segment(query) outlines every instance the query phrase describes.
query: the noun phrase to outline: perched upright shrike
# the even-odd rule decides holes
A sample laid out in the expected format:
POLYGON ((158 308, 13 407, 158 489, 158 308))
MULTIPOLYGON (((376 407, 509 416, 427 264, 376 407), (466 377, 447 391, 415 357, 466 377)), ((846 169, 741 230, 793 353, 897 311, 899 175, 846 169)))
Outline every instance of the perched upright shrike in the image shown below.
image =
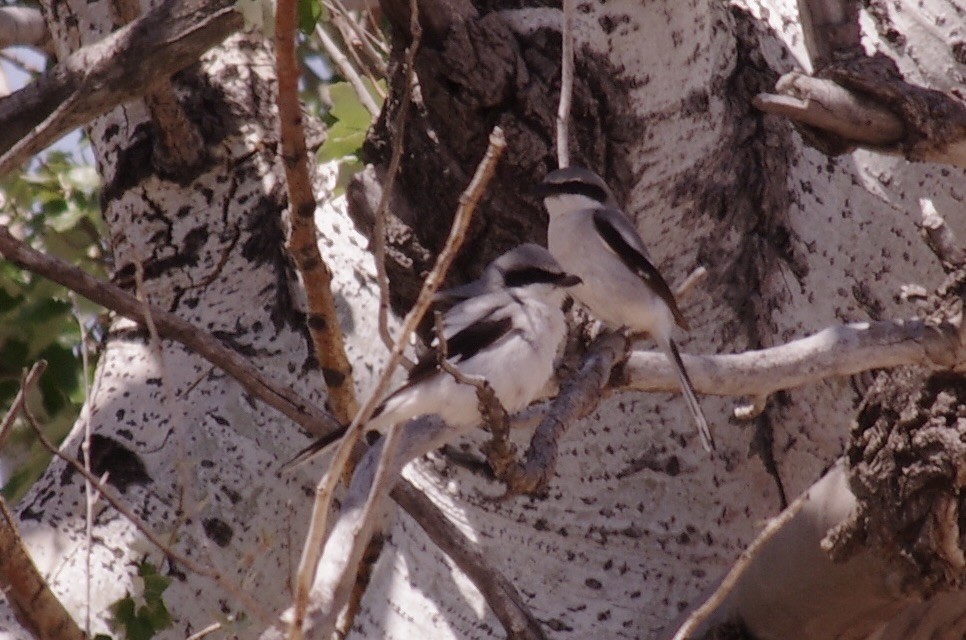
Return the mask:
POLYGON ((610 189, 600 176, 586 168, 570 167, 550 172, 537 188, 549 213, 548 247, 562 267, 582 279, 582 283, 570 292, 601 321, 613 328, 628 328, 632 333, 646 332, 655 340, 675 368, 683 396, 696 424, 704 449, 714 450, 713 438, 672 335, 675 324, 687 331, 689 327, 667 283, 653 264, 639 235, 630 221, 618 207, 610 189))
MULTIPOLYGON (((487 269, 500 275, 485 281, 478 280, 476 288, 443 315, 442 332, 446 342, 447 358, 462 374, 486 379, 504 408, 511 413, 525 408, 543 388, 553 372, 557 350, 567 333, 566 319, 561 309, 569 287, 579 284, 581 278, 564 272, 549 252, 538 245, 525 245, 510 251, 494 261, 487 269)), ((458 381, 439 366, 439 348, 433 348, 411 369, 406 383, 387 397, 376 409, 365 430, 384 432, 392 426, 425 414, 436 414, 453 428, 471 427, 481 422, 475 386, 458 381)), ((282 467, 288 471, 306 461, 342 437, 345 428, 314 442, 282 467)))

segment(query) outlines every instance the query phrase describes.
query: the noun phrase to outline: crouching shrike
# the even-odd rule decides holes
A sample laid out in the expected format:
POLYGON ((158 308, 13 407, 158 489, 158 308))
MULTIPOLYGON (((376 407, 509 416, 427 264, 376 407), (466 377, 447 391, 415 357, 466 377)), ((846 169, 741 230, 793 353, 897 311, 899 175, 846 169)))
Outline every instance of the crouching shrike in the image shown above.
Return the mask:
MULTIPOLYGON (((481 377, 488 381, 499 401, 508 412, 520 411, 535 399, 553 373, 556 350, 567 334, 566 320, 561 308, 566 296, 566 289, 580 283, 580 278, 564 272, 548 250, 528 243, 511 250, 491 263, 481 279, 464 286, 463 293, 452 294, 452 299, 463 300, 443 314, 442 331, 446 341, 447 359, 464 375, 481 377)), ((367 431, 385 432, 392 426, 425 414, 436 414, 453 428, 471 427, 481 422, 475 386, 461 383, 439 366, 439 349, 433 348, 410 370, 407 382, 388 396, 375 410, 366 427, 367 431)), ((283 470, 294 468, 328 447, 344 435, 345 428, 315 441, 283 466, 283 470)))

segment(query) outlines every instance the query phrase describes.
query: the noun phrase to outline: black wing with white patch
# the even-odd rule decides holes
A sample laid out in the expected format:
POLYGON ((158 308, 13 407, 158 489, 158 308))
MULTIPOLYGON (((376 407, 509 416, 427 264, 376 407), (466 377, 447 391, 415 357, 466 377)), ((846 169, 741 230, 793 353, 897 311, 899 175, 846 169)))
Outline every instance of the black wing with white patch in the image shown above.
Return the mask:
POLYGON ((621 260, 626 266, 645 281, 669 307, 678 325, 683 329, 688 330, 689 325, 678 307, 674 296, 665 280, 658 270, 642 252, 634 246, 636 238, 625 236, 634 232, 632 228, 622 229, 617 226, 616 217, 624 215, 618 211, 603 209, 593 211, 593 221, 597 231, 609 247, 621 260))
MULTIPOLYGON (((447 349, 448 359, 455 363, 467 360, 496 342, 512 331, 512 319, 508 316, 495 319, 486 319, 474 322, 456 333, 447 340, 447 349)), ((406 388, 424 379, 439 370, 438 360, 439 352, 438 348, 433 348, 423 356, 409 372, 406 388)))

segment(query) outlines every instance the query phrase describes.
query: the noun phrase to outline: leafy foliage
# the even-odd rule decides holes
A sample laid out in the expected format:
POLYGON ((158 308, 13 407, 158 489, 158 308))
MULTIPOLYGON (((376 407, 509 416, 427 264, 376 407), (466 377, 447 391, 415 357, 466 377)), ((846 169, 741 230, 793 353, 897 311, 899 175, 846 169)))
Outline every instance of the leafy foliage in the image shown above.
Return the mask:
MULTIPOLYGON (((360 158, 360 151, 371 122, 371 115, 359 100, 354 90, 348 82, 336 82, 327 87, 331 106, 323 118, 327 127, 327 136, 325 144, 320 148, 318 156, 320 161, 339 161, 340 173, 339 185, 344 187, 351 175, 362 169, 360 158)), ((365 83, 372 94, 372 84, 365 78, 365 83)))
POLYGON ((306 34, 310 34, 314 31, 315 26, 322 17, 324 13, 323 6, 321 0, 299 0, 298 5, 298 10, 299 30, 306 34))
MULTIPOLYGON (((60 441, 76 418, 83 400, 84 390, 79 317, 95 339, 100 334, 99 309, 84 301, 72 299, 64 288, 3 261, 0 265, 0 410, 5 414, 20 386, 22 372, 40 359, 47 360, 48 367, 35 392, 28 396, 28 401, 52 439, 60 441)), ((90 273, 103 277, 99 211, 96 198, 100 180, 92 167, 81 165, 71 155, 53 151, 29 174, 5 178, 0 184, 1 223, 33 246, 83 266, 90 273)), ((26 428, 16 430, 11 443, 18 453, 3 452, 7 463, 16 456, 17 464, 3 490, 8 499, 16 500, 45 466, 49 457, 26 428)))
POLYGON ((126 640, 150 640, 159 631, 172 626, 172 620, 163 600, 163 594, 170 584, 172 579, 160 574, 154 565, 146 560, 138 564, 138 576, 142 579, 144 587, 141 596, 136 598, 128 591, 125 597, 113 603, 110 608, 115 626, 123 631, 126 640))

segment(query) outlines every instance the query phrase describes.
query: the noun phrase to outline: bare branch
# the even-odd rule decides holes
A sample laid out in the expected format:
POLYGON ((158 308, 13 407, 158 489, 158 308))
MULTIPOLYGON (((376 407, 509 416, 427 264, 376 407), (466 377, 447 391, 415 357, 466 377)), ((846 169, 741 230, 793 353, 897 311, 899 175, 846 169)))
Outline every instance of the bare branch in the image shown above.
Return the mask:
POLYGON ((760 94, 753 99, 753 105, 764 112, 787 117, 801 123, 818 128, 848 140, 855 144, 882 147, 897 144, 905 133, 902 121, 889 110, 868 99, 850 92, 833 81, 793 72, 781 77, 775 87, 780 95, 760 94))
POLYGON ((590 347, 575 375, 562 384, 560 393, 552 403, 549 411, 536 429, 522 463, 516 463, 504 455, 495 457, 491 454, 496 452, 507 453, 495 447, 502 447, 495 439, 488 447, 487 455, 496 475, 507 484, 507 495, 522 493, 538 493, 545 489, 553 477, 555 471, 560 439, 570 425, 589 414, 599 403, 614 366, 625 354, 628 346, 627 337, 621 333, 607 332, 598 337, 590 347))
POLYGON ((31 7, 3 6, 0 10, 0 49, 16 46, 28 46, 47 51, 50 43, 50 34, 43 16, 39 10, 31 7))
MULTIPOLYGON (((797 499, 778 516, 769 521, 760 535, 739 557, 712 595, 688 615, 683 624, 672 625, 671 632, 663 637, 679 640, 701 637, 712 627, 740 616, 755 619, 764 617, 779 619, 788 607, 778 607, 782 610, 768 613, 769 606, 782 601, 769 594, 762 599, 764 606, 756 606, 754 596, 756 580, 762 580, 769 565, 776 575, 767 580, 770 589, 775 591, 784 587, 799 594, 787 602, 803 599, 800 594, 806 592, 806 585, 816 589, 816 576, 836 571, 832 561, 821 552, 820 543, 827 530, 847 516, 856 501, 846 486, 844 465, 840 463, 833 470, 797 499), (776 569, 777 556, 785 557, 789 563, 781 572, 776 569)), ((850 607, 825 606, 826 616, 835 616, 840 611, 861 609, 856 600, 849 598, 850 607)), ((791 618, 782 625, 789 632, 799 620, 791 618)), ((820 607, 808 606, 809 610, 819 611, 820 607)))
POLYGON ((46 362, 40 361, 33 365, 27 374, 20 388, 15 396, 10 408, 0 424, 0 449, 2 449, 11 428, 15 420, 22 409, 24 404, 26 391, 33 387, 46 368, 46 362))
MULTIPOLYGON (((966 366, 966 346, 960 344, 957 330, 951 326, 932 326, 917 320, 858 323, 827 328, 813 335, 776 347, 730 355, 703 356, 681 355, 697 392, 725 396, 759 396, 797 387, 835 376, 847 376, 871 369, 914 365, 962 371, 966 366)), ((611 385, 621 389, 675 392, 678 388, 674 372, 662 353, 634 351, 623 366, 616 367, 611 385)))
POLYGON ((380 109, 351 62, 321 24, 317 24, 315 30, 316 36, 322 44, 327 56, 336 66, 341 74, 351 85, 361 103, 374 119, 379 115, 380 109))
POLYGON ((966 167, 966 104, 947 94, 905 82, 894 61, 882 53, 869 57, 858 55, 842 60, 837 60, 821 69, 819 77, 808 77, 796 73, 788 74, 779 80, 777 88, 783 95, 760 94, 752 101, 759 109, 791 118, 807 143, 830 155, 846 153, 857 147, 865 147, 878 152, 900 155, 912 161, 928 161, 966 167))
POLYGON ((429 498, 409 484, 403 483, 392 490, 392 496, 398 504, 417 520, 424 531, 437 546, 444 550, 447 555, 473 583, 480 591, 507 633, 507 637, 520 640, 541 640, 545 637, 539 622, 533 616, 523 602, 523 598, 507 578, 491 567, 490 562, 478 551, 478 545, 471 542, 458 528, 445 518, 436 517, 436 507, 429 498), (417 514, 428 514, 421 519, 417 514))
MULTIPOLYGON (((153 307, 151 313, 159 333, 166 338, 178 341, 230 374, 248 391, 261 400, 279 411, 313 434, 324 435, 342 427, 333 417, 290 389, 268 381, 246 360, 236 352, 228 348, 218 339, 205 331, 194 326, 172 313, 153 307)), ((57 258, 40 253, 12 236, 5 226, 0 226, 0 252, 6 259, 23 268, 39 274, 70 289, 99 304, 143 325, 146 321, 143 305, 136 297, 111 284, 99 281, 79 269, 57 258)))
POLYGON ((405 131, 411 106, 413 87, 416 81, 415 70, 415 57, 421 41, 422 33, 418 17, 417 3, 413 0, 412 4, 410 29, 412 33, 412 39, 406 51, 404 66, 405 81, 395 128, 390 161, 378 206, 376 210, 373 231, 374 257, 380 293, 378 315, 378 324, 380 335, 388 349, 394 342, 388 330, 389 287, 385 264, 386 246, 386 216, 401 161, 405 136, 405 131))
POLYGON ((567 168, 570 164, 569 141, 569 124, 574 75, 573 26, 575 7, 575 0, 563 0, 561 34, 562 42, 561 83, 560 96, 556 122, 556 143, 559 168, 567 168))
POLYGON ((161 5, 95 44, 82 48, 51 69, 35 82, 0 100, 0 175, 4 175, 61 136, 126 101, 141 96, 157 83, 197 60, 200 55, 242 26, 242 17, 235 9, 233 0, 193 1, 165 0, 161 5), (57 109, 71 99, 71 109, 57 109))
MULTIPOLYGON (((371 395, 349 427, 334 455, 333 460, 316 489, 316 499, 299 569, 291 627, 293 636, 297 634, 304 620, 308 596, 325 540, 326 522, 334 491, 362 429, 387 389, 392 373, 408 343, 410 337, 423 318, 454 259, 462 243, 476 207, 495 170, 497 162, 507 144, 500 127, 494 127, 487 150, 470 183, 459 199, 459 206, 448 238, 432 270, 426 279, 414 306, 408 315, 382 375, 371 395)), ((313 602, 313 611, 328 607, 338 613, 344 605, 344 601, 336 604, 313 602)), ((362 513, 362 522, 372 523, 372 511, 379 502, 375 500, 366 500, 369 511, 362 513)), ((365 546, 368 536, 360 534, 354 541, 365 546)), ((333 551, 344 555, 345 549, 333 551)))
POLYGON ((326 383, 329 404, 339 422, 348 423, 358 410, 351 367, 348 359, 331 289, 332 273, 319 251, 314 220, 317 205, 311 184, 298 90, 299 71, 295 53, 295 40, 298 20, 296 0, 280 0, 276 5, 276 61, 278 81, 277 103, 279 112, 282 153, 289 199, 290 227, 286 248, 297 268, 305 294, 308 308, 306 322, 326 383))

